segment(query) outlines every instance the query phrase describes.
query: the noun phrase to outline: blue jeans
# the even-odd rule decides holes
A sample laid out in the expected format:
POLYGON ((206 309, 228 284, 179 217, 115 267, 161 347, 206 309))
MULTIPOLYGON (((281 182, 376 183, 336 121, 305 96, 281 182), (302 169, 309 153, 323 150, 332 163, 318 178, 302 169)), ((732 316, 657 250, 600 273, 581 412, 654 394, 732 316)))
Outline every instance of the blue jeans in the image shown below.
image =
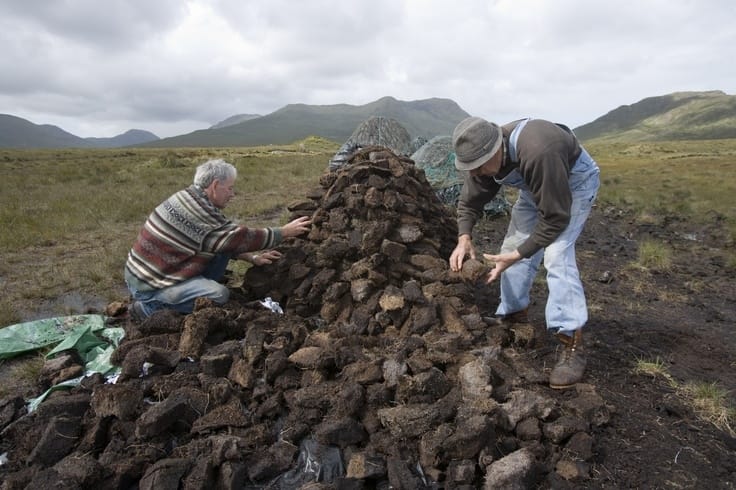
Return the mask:
POLYGON ((183 313, 192 313, 195 299, 202 297, 208 298, 219 304, 223 304, 228 301, 230 292, 228 288, 217 281, 223 277, 230 258, 229 255, 219 254, 214 257, 203 272, 203 274, 166 288, 150 291, 139 291, 135 285, 137 281, 129 276, 126 269, 126 282, 134 300, 141 302, 144 312, 148 316, 161 309, 171 309, 183 313))
MULTIPOLYGON (((589 215, 600 185, 600 171, 596 163, 584 149, 572 169, 569 180, 572 197, 571 215, 569 224, 553 243, 535 254, 516 263, 503 272, 500 280, 501 302, 496 311, 496 315, 507 315, 527 308, 530 303, 530 289, 543 258, 547 274, 548 297, 545 310, 546 327, 568 334, 584 326, 588 319, 587 305, 576 261, 575 244, 589 215)), ((509 227, 501 248, 501 253, 512 252, 531 235, 538 218, 536 204, 517 170, 498 182, 521 189, 519 196, 512 209, 509 227)))

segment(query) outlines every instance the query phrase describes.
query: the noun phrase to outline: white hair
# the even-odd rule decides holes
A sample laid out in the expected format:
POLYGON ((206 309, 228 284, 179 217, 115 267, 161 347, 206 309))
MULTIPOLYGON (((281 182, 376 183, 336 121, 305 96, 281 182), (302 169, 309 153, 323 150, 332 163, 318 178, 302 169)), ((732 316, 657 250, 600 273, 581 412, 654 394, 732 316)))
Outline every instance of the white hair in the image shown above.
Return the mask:
POLYGON ((237 177, 237 169, 231 164, 222 159, 212 159, 203 163, 197 167, 194 178, 194 184, 204 189, 210 186, 211 183, 217 180, 222 182, 232 178, 233 179, 237 177))

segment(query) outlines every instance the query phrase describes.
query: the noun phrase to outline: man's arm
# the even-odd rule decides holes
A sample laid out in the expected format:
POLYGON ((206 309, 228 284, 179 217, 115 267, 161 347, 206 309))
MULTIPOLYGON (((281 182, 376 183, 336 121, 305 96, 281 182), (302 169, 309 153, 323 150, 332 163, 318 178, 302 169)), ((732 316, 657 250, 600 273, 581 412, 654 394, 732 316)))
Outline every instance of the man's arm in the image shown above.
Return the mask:
POLYGON ((496 196, 501 186, 491 177, 472 177, 469 172, 463 172, 464 181, 457 206, 457 212, 458 234, 463 235, 467 234, 472 236, 472 230, 477 220, 481 218, 483 214, 483 208, 488 203, 496 196))
POLYGON ((482 216, 484 206, 494 198, 501 186, 491 177, 472 177, 469 172, 463 172, 464 181, 457 207, 458 242, 450 257, 449 261, 451 270, 458 271, 462 269, 462 265, 466 257, 475 259, 476 255, 472 240, 472 230, 475 224, 482 216))

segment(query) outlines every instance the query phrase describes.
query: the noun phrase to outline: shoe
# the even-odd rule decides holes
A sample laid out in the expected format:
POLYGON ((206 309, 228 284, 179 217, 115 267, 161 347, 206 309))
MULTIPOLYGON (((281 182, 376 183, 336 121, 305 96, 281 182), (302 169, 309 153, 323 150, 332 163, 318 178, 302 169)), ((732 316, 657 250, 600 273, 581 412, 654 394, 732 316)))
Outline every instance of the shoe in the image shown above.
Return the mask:
POLYGON ((529 324, 528 313, 528 308, 509 314, 492 317, 482 317, 485 323, 490 326, 510 326, 516 324, 529 324))
POLYGON ((583 347, 582 338, 582 331, 578 328, 571 337, 560 333, 556 334, 557 339, 563 344, 561 353, 557 363, 550 374, 549 381, 550 387, 554 389, 564 389, 572 387, 582 379, 587 363, 583 347))
POLYGON ((134 322, 139 323, 146 319, 147 315, 144 310, 142 303, 139 301, 134 301, 128 308, 129 316, 134 322))

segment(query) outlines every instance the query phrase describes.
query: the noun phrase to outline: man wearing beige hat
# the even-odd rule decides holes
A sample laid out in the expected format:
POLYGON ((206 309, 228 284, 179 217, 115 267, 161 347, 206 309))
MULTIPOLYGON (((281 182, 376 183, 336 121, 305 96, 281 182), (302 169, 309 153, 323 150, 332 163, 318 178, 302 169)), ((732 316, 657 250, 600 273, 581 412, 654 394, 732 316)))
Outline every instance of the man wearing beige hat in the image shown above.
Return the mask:
POLYGON ((470 117, 460 122, 454 130, 453 139, 456 167, 464 174, 464 182, 458 205, 458 242, 449 259, 452 271, 460 270, 466 257, 477 258, 472 239, 472 228, 481 216, 484 204, 494 197, 502 185, 519 188, 519 197, 512 209, 510 223, 499 254, 483 254, 486 259, 496 264, 486 277, 489 283, 500 278, 501 300, 492 323, 506 325, 528 322, 527 314, 532 284, 542 260, 547 273, 548 296, 545 311, 546 328, 554 332, 564 347, 550 375, 550 387, 557 389, 569 388, 583 378, 586 364, 582 341, 582 329, 588 318, 586 301, 575 258, 575 243, 583 228, 599 189, 599 168, 567 126, 539 119, 522 119, 501 126, 478 117, 470 117))

